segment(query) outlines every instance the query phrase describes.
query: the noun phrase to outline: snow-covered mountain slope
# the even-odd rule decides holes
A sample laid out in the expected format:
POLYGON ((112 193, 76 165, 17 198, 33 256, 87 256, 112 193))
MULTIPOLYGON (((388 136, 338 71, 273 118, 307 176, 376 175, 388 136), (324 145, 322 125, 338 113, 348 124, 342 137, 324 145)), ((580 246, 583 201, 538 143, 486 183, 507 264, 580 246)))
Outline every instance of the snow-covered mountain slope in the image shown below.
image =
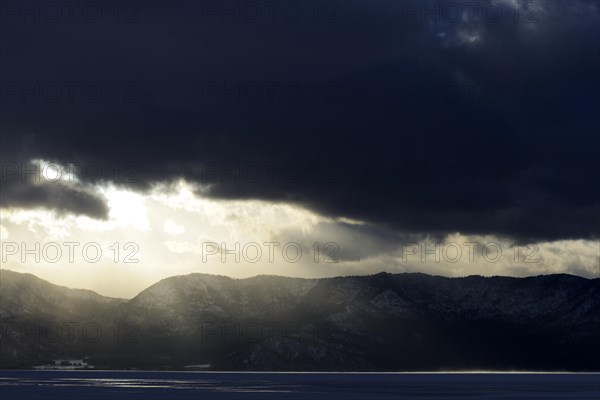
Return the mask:
POLYGON ((25 344, 18 335, 3 333, 2 366, 24 366, 38 363, 41 358, 64 356, 90 357, 94 364, 106 367, 166 368, 175 369, 207 364, 218 369, 293 370, 427 370, 453 369, 600 370, 597 354, 600 350, 600 279, 588 279, 567 275, 555 275, 524 278, 470 276, 463 278, 449 278, 419 274, 387 274, 319 279, 302 279, 268 276, 240 279, 202 274, 170 277, 154 284, 129 301, 106 298, 89 291, 74 290, 52 285, 33 276, 3 270, 1 288, 2 320, 13 327, 24 321, 63 322, 73 318, 82 326, 91 321, 104 329, 102 338, 93 343, 79 336, 79 341, 46 343, 41 336, 36 344, 25 344))

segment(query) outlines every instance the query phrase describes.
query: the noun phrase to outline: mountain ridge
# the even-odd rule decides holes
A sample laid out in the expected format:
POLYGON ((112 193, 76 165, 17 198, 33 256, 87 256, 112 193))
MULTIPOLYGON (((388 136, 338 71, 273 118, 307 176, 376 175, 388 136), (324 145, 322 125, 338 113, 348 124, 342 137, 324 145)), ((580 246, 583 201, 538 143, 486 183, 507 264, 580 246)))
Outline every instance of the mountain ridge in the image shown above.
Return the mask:
POLYGON ((418 272, 403 272, 399 273, 381 272, 375 274, 365 275, 343 275, 331 277, 313 278, 308 278, 268 274, 261 274, 249 277, 241 278, 237 278, 224 275, 204 273, 194 273, 179 275, 175 275, 163 278, 149 286, 130 298, 107 296, 95 291, 91 289, 79 288, 75 288, 54 283, 48 280, 39 277, 33 273, 15 271, 10 269, 0 268, 0 281, 2 273, 6 273, 32 277, 36 279, 55 286, 73 291, 77 291, 91 293, 104 298, 125 301, 130 301, 144 291, 164 281, 175 278, 182 277, 204 276, 222 278, 238 281, 250 280, 260 278, 279 278, 309 281, 318 280, 336 279, 338 278, 373 277, 381 275, 402 276, 411 275, 447 279, 458 279, 481 278, 487 279, 504 278, 518 280, 545 277, 557 277, 562 276, 585 280, 592 282, 596 281, 600 281, 600 277, 594 278, 589 278, 565 273, 547 274, 543 274, 520 277, 501 275, 495 275, 487 276, 474 274, 470 275, 451 277, 440 275, 434 275, 418 272))
POLYGON ((91 291, 65 288, 26 274, 4 270, 0 276, 0 314, 3 324, 0 368, 23 368, 46 364, 53 359, 69 357, 85 358, 104 368, 185 369, 190 365, 210 365, 211 369, 234 370, 370 371, 463 370, 545 370, 600 371, 600 363, 594 356, 600 349, 600 278, 586 278, 566 274, 544 275, 523 278, 470 276, 454 278, 415 273, 360 275, 313 279, 264 275, 242 279, 199 273, 169 277, 154 283, 129 300, 108 298, 91 291), (90 325, 104 334, 95 342, 79 331, 76 340, 49 340, 42 333, 46 325, 54 327, 73 326, 82 331, 90 325), (34 336, 31 326, 42 331, 34 336))

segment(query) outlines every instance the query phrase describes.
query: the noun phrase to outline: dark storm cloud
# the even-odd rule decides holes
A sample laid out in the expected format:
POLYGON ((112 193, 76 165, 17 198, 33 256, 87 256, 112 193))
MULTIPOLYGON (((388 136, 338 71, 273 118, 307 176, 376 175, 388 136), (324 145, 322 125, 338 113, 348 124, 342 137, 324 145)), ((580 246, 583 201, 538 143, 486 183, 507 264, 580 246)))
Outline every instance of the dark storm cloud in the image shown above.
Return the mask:
POLYGON ((55 211, 60 214, 71 213, 90 216, 94 218, 105 219, 108 214, 108 208, 103 197, 99 196, 89 187, 68 179, 60 180, 58 174, 45 176, 41 173, 45 170, 37 164, 28 162, 18 163, 2 161, 1 170, 1 176, 0 207, 42 208, 55 211))
MULTIPOLYGON (((208 195, 225 198, 258 198, 296 202, 326 215, 347 217, 385 225, 399 232, 439 235, 455 232, 542 239, 598 237, 600 185, 597 152, 599 145, 599 14, 597 1, 445 1, 217 2, 208 1, 130 2, 117 12, 107 6, 101 14, 83 13, 88 3, 82 0, 69 17, 44 18, 42 1, 38 19, 17 7, 5 8, 2 17, 2 159, 38 158, 105 164, 132 163, 139 166, 139 180, 126 183, 144 189, 151 182, 182 177, 202 183, 212 183, 208 195)), ((21 204, 9 191, 7 202, 21 204)))

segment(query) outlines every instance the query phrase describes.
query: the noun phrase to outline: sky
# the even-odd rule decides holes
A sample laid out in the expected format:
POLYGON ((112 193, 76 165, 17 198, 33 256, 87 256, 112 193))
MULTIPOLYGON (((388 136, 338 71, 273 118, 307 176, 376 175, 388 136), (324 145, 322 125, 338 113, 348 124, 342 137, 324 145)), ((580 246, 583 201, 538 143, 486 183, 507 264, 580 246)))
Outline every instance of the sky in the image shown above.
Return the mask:
POLYGON ((7 1, 0 2, 0 238, 2 242, 2 268, 31 273, 58 284, 95 290, 102 294, 128 298, 164 277, 200 272, 241 278, 264 274, 306 277, 418 272, 447 276, 484 275, 526 276, 559 273, 600 278, 600 74, 600 2, 588 0, 368 1, 120 1, 7 1))

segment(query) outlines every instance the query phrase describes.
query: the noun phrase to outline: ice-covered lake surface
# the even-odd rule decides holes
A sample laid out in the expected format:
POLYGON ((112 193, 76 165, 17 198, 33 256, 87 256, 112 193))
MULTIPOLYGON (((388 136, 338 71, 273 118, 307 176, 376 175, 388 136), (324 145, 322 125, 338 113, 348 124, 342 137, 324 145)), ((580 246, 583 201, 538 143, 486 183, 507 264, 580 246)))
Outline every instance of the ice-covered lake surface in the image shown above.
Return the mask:
POLYGON ((439 399, 559 399, 563 400, 578 399, 600 400, 600 374, 537 374, 529 373, 509 374, 487 373, 415 374, 361 373, 244 373, 198 372, 86 371, 0 371, 0 396, 1 400, 18 399, 105 399, 235 399, 324 399, 328 400, 377 399, 416 399, 420 400, 439 399))

